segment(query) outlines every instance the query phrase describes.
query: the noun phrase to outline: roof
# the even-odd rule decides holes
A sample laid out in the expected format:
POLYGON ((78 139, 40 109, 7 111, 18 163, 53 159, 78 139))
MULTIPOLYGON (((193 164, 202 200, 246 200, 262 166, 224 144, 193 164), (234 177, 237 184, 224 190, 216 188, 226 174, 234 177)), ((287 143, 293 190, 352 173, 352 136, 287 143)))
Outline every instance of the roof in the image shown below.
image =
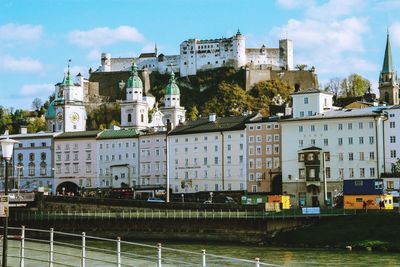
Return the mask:
POLYGON ((153 51, 153 53, 141 53, 139 56, 139 58, 152 58, 156 57, 156 55, 153 51))
POLYGON ((175 81, 175 75, 173 71, 171 71, 169 82, 168 84, 165 88, 165 95, 180 95, 180 90, 178 86, 175 81))
POLYGON ((277 122, 280 118, 279 116, 274 116, 262 117, 261 114, 258 114, 247 120, 246 124, 259 123, 277 122))
POLYGON ((346 118, 359 117, 372 117, 381 116, 382 114, 382 110, 387 108, 384 106, 376 106, 374 107, 361 108, 351 109, 331 110, 317 115, 304 117, 287 119, 283 120, 280 120, 281 123, 295 121, 313 120, 326 119, 346 118))
POLYGON ((381 72, 384 73, 390 73, 394 72, 392 56, 391 49, 389 34, 388 32, 387 36, 387 40, 386 44, 385 53, 382 70, 381 72))
POLYGON ((93 130, 89 131, 84 131, 70 132, 66 132, 59 135, 54 138, 56 139, 60 139, 85 138, 94 138, 102 131, 98 130, 93 130))
POLYGON ((322 149, 318 147, 312 146, 313 147, 310 147, 306 148, 300 150, 302 151, 309 151, 322 150, 322 149))
POLYGON ((55 119, 56 116, 55 101, 54 99, 50 104, 47 110, 46 109, 45 118, 48 119, 55 119))
POLYGON ((133 64, 131 68, 131 75, 128 80, 127 84, 127 88, 143 88, 143 84, 142 81, 138 75, 137 68, 136 64, 133 64))
POLYGON ((140 132, 134 129, 130 129, 124 128, 125 129, 113 130, 111 129, 102 131, 98 136, 97 139, 115 139, 130 138, 134 138, 139 136, 140 132))
POLYGON ((43 132, 32 133, 22 134, 14 134, 6 136, 1 134, 0 139, 7 138, 7 137, 13 139, 21 139, 30 138, 28 139, 37 138, 46 138, 53 137, 61 133, 53 132, 45 132, 41 131, 43 132))
POLYGON ((215 132, 228 131, 241 130, 245 128, 245 123, 247 123, 251 117, 255 115, 251 115, 249 116, 241 116, 225 117, 217 118, 214 122, 210 122, 208 118, 204 118, 193 121, 186 121, 185 123, 178 126, 168 134, 170 135, 174 135, 191 134, 198 133, 215 132))
POLYGON ((332 93, 328 92, 313 88, 309 88, 307 89, 306 89, 292 93, 291 95, 308 94, 317 93, 321 93, 333 95, 332 93))

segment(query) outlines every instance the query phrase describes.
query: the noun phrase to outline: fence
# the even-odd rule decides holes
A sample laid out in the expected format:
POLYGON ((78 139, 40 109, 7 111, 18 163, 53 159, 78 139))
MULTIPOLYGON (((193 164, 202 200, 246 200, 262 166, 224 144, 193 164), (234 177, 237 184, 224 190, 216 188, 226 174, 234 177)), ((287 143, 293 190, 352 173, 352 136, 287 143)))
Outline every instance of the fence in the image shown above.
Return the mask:
POLYGON ((10 227, 10 229, 15 235, 9 237, 10 239, 9 251, 8 255, 10 266, 18 266, 23 267, 43 265, 48 265, 49 267, 60 266, 115 266, 119 267, 126 266, 155 266, 159 267, 176 266, 200 266, 204 267, 219 266, 278 266, 276 265, 263 262, 258 258, 251 260, 230 257, 212 254, 205 250, 196 252, 164 247, 160 244, 154 245, 133 242, 123 241, 119 238, 111 239, 89 236, 84 233, 80 234, 73 234, 51 230, 30 229, 23 226, 20 228, 10 227), (48 239, 39 238, 35 238, 39 233, 41 236, 48 235, 48 239))
POLYGON ((255 210, 246 210, 242 211, 238 210, 178 210, 146 209, 139 209, 133 210, 132 209, 119 211, 111 210, 90 211, 92 210, 56 211, 41 211, 15 210, 10 215, 10 219, 15 221, 34 220, 63 220, 96 219, 100 220, 121 219, 200 219, 276 219, 300 217, 317 217, 353 215, 357 212, 355 210, 331 209, 321 210, 321 214, 302 214, 300 210, 286 210, 279 212, 266 212, 255 210))

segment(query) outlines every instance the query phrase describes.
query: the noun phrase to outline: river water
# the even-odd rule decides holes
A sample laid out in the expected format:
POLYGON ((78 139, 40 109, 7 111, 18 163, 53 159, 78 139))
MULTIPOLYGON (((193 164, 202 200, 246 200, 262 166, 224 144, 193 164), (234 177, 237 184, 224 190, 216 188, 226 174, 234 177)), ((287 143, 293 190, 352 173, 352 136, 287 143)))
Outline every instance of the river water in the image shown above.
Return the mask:
MULTIPOLYGON (((164 242, 162 246, 176 250, 162 249, 163 266, 201 266, 201 250, 205 249, 207 253, 251 260, 257 257, 263 262, 280 266, 386 266, 400 266, 400 254, 387 252, 347 251, 342 250, 296 249, 228 244, 209 244, 164 242), (194 255, 180 252, 179 250, 191 251, 200 253, 194 255)), ((116 266, 116 246, 108 242, 96 241, 88 241, 86 253, 86 267, 95 267, 116 266)), ((152 247, 145 247, 121 244, 122 257, 121 258, 122 266, 136 266, 141 267, 156 266, 157 256, 157 249, 152 247)), ((70 245, 54 243, 54 266, 80 266, 81 252, 79 241, 64 241, 70 245)), ((26 241, 25 259, 25 267, 48 266, 45 262, 49 259, 48 244, 42 244, 26 241)), ((238 261, 207 256, 207 266, 255 266, 254 263, 238 261)), ((19 266, 19 241, 10 241, 9 247, 9 266, 19 266)))

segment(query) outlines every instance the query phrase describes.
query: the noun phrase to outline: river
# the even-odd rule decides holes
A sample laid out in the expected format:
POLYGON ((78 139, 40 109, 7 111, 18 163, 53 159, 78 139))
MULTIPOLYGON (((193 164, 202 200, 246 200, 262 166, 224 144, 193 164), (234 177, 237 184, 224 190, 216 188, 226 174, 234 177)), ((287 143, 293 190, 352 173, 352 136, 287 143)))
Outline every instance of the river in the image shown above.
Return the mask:
MULTIPOLYGON (((400 266, 400 254, 387 252, 348 251, 342 250, 308 249, 298 249, 254 246, 246 245, 207 243, 209 244, 164 242, 163 246, 174 250, 162 249, 163 267, 176 266, 201 266, 201 254, 193 255, 179 252, 181 250, 199 252, 204 248, 207 253, 251 260, 257 257, 263 262, 280 266, 386 266, 400 266)), ((98 241, 88 241, 86 253, 86 267, 95 267, 115 266, 116 256, 114 243, 98 241)), ((141 267, 156 266, 157 249, 148 247, 121 244, 122 257, 121 258, 122 266, 136 266, 141 267)), ((78 241, 66 241, 69 245, 61 244, 56 242, 54 246, 54 266, 80 266, 80 259, 81 252, 78 241)), ((33 242, 26 241, 25 257, 39 259, 43 262, 25 259, 25 267, 46 266, 45 262, 49 259, 48 244, 39 245, 33 242)), ((234 260, 216 258, 207 255, 207 266, 256 266, 252 263, 238 262, 234 260)), ((9 266, 18 266, 19 261, 16 257, 19 253, 19 242, 10 240, 9 266)))

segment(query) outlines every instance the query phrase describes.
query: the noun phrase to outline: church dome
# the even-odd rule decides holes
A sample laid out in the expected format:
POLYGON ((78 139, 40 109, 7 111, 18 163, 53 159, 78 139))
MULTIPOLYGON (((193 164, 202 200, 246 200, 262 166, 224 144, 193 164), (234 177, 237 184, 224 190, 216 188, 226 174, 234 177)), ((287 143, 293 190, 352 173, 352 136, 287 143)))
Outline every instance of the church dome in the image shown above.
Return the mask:
POLYGON ((55 101, 54 99, 50 104, 45 114, 45 118, 48 119, 55 119, 56 116, 55 101))
POLYGON ((165 89, 165 95, 180 95, 180 90, 178 86, 175 81, 175 76, 173 71, 171 71, 170 78, 169 82, 165 89))
POLYGON ((142 81, 138 75, 137 68, 136 64, 133 64, 131 70, 131 75, 128 80, 127 84, 127 88, 143 88, 143 84, 142 81))

